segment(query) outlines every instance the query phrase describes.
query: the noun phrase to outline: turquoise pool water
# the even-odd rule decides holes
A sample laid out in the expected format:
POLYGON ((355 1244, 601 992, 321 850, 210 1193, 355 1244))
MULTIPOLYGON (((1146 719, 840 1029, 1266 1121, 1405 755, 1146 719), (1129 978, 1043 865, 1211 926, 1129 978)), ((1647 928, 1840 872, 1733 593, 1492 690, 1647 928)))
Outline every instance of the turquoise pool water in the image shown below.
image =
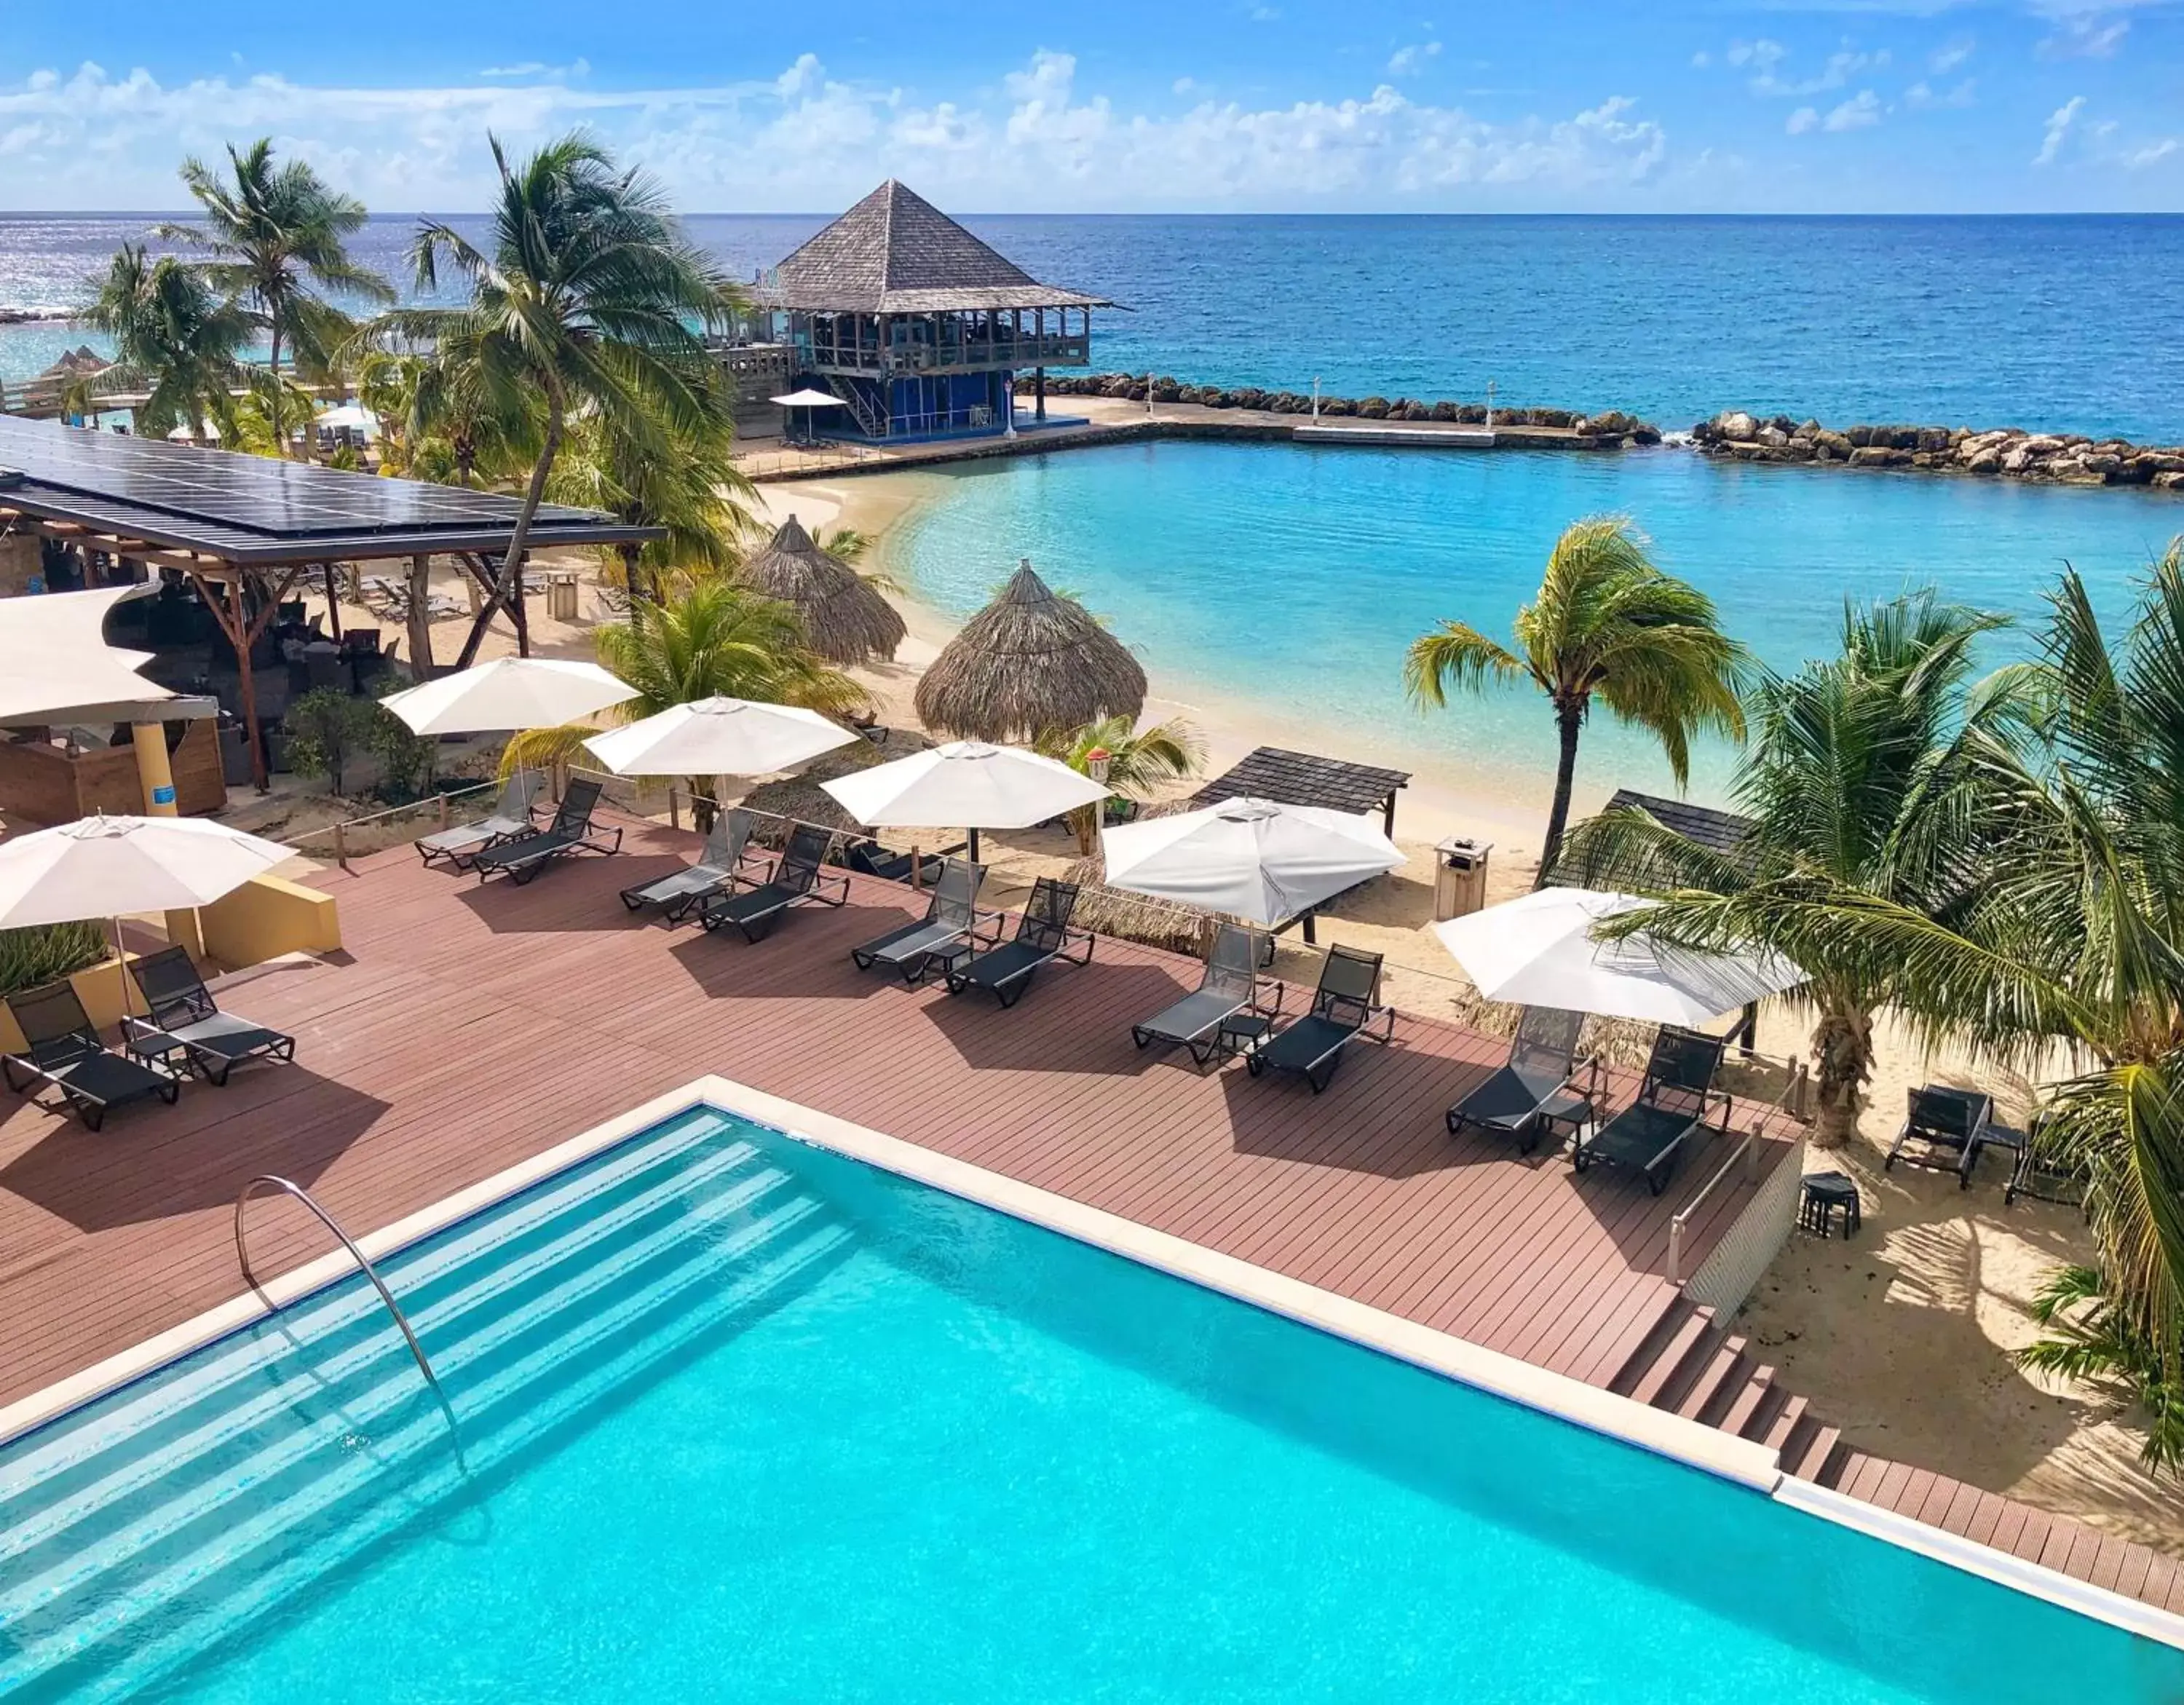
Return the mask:
POLYGON ((2157 1702, 2184 1690, 2184 1657, 1774 1505, 1760 1496, 730 1117, 687 1115, 387 1263, 460 1412, 473 1476, 460 1477, 394 1334, 348 1283, 0 1452, 0 1685, 30 1699, 148 1697, 209 1702, 1048 1699, 1732 1702, 2157 1702))
MULTIPOLYGON (((1446 712, 1419 713, 1402 696, 1401 662, 1408 641, 1441 619, 1463 619, 1500 638, 1538 583, 1552 543, 1567 522, 1591 513, 1628 514, 1655 542, 1658 561, 1713 596, 1729 627, 1766 662, 1781 669, 1833 650, 1842 604, 1932 583, 1948 598, 2030 619, 2066 559, 2089 577, 2111 613, 2126 606, 2131 578, 2184 526, 2184 501, 2169 494, 1713 463, 1677 450, 1596 455, 1501 452, 1487 454, 1167 442, 1063 453, 951 473, 890 541, 891 561, 922 597, 956 616, 973 610, 1023 555, 1055 584, 1079 592, 1145 659, 1159 688, 1189 702, 1198 684, 1270 719, 1319 726, 1336 753, 1538 775, 1554 762, 1552 720, 1535 692, 1513 688, 1446 712)), ((1657 749, 1602 718, 1588 731, 1582 773, 1603 791, 1618 783, 1666 785, 1657 749)), ((1727 783, 1728 753, 1718 748, 1700 755, 1694 791, 1718 794, 1727 783)))

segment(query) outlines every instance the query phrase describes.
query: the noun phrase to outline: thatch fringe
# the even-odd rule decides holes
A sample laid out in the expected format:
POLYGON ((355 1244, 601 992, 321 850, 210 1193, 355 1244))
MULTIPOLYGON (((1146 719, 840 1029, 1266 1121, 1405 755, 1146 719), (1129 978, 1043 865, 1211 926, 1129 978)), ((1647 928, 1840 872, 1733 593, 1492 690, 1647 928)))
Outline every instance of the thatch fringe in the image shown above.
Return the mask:
POLYGON ((928 727, 963 738, 1000 743, 1028 741, 1049 730, 1075 728, 1106 716, 1138 716, 1147 693, 1146 676, 1135 658, 1079 602, 1052 593, 1026 560, 995 599, 973 616, 925 671, 916 688, 916 710, 928 727))
POLYGON ((907 633, 903 617, 850 566, 821 549, 792 514, 766 545, 746 560, 739 577, 756 591, 793 605, 801 620, 810 649, 832 662, 850 666, 892 658, 907 633))

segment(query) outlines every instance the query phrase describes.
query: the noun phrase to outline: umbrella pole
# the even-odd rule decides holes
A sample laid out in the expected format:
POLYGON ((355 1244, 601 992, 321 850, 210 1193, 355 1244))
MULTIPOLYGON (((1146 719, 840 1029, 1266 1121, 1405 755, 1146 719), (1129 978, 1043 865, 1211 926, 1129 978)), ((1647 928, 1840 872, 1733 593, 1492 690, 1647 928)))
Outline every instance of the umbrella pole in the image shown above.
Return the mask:
POLYGON ((979 849, 978 841, 978 829, 975 827, 970 827, 967 831, 967 857, 970 863, 976 864, 978 860, 979 849))

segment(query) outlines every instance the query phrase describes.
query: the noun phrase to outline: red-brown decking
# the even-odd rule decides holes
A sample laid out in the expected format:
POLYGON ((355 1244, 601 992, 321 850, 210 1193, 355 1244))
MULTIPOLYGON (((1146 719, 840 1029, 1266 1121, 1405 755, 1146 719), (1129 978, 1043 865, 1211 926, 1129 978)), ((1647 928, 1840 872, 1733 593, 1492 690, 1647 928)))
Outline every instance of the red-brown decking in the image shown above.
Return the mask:
MULTIPOLYGON (((1442 1111, 1503 1056, 1507 1045, 1438 1022, 1402 1017, 1393 1049, 1357 1045, 1328 1094, 1133 1049, 1128 1025, 1173 1000, 1196 967, 1156 951, 1103 940, 1091 967, 1050 969, 1015 1010, 855 972, 845 950, 906 916, 905 890, 860 878, 847 908, 802 910, 760 944, 633 920, 615 893, 687 858, 692 838, 638 825, 621 857, 576 861, 523 889, 423 868, 403 849, 317 878, 340 899, 346 962, 262 967, 224 988, 230 1005, 298 1036, 298 1065, 241 1071, 227 1088, 189 1087, 177 1108, 125 1108, 99 1134, 27 1106, 0 1122, 0 1403, 16 1399, 237 1294, 231 1205, 248 1178, 270 1170, 303 1182, 353 1231, 382 1226, 700 1074, 718 1073, 1153 1226, 1506 1352, 1783 1446, 1786 1465, 1830 1480, 1861 1464, 1663 1277, 1671 1217, 1719 1162, 1721 1139, 1686 1159, 1675 1187, 1657 1200, 1636 1180, 1444 1133, 1442 1111)), ((2184 1592, 2184 1574, 2141 1548, 2053 1540, 2044 1515, 2041 1534, 1986 1537, 2082 1575, 2184 1592)), ((291 1203, 254 1206, 253 1256, 268 1272, 321 1251, 326 1239, 291 1203)), ((1986 1506, 1942 1496, 1930 1475, 1858 1493, 1953 1527, 1986 1506)), ((1695 1266, 1749 1199, 1750 1186, 1721 1190, 1691 1229, 1695 1266)), ((1764 1144, 1763 1176, 1789 1149, 1779 1138, 1764 1144)))

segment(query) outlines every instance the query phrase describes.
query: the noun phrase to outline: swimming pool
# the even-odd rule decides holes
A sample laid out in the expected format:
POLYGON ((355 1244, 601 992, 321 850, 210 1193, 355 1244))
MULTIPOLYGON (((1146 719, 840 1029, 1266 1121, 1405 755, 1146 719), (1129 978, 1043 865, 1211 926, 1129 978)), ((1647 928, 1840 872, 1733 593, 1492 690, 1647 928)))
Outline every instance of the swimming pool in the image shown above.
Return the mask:
POLYGON ((338 1282, 0 1449, 0 1690, 28 1700, 148 1696, 176 1700, 1378 1698, 1722 1702, 1809 1696, 1841 1702, 2172 1699, 2184 1685, 2184 1654, 1776 1504, 1763 1496, 726 1112, 699 1107, 667 1118, 383 1260, 460 1412, 467 1476, 392 1328, 360 1280, 338 1282))

